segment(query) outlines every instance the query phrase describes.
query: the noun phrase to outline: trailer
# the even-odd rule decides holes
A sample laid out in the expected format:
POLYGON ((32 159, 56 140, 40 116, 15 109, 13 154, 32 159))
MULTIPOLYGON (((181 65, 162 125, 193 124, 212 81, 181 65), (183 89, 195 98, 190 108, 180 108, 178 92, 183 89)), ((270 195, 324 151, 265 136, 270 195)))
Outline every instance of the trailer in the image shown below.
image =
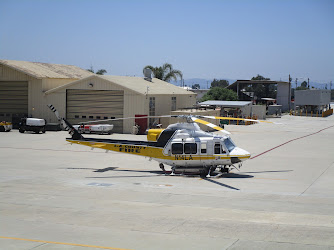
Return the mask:
POLYGON ((82 125, 73 125, 74 128, 80 133, 84 133, 105 134, 109 134, 109 135, 113 132, 111 132, 114 126, 115 125, 109 124, 102 124, 90 125, 86 125, 80 124, 82 125))
POLYGON ((0 123, 0 132, 9 132, 12 128, 12 123, 10 122, 3 121, 1 122, 0 123))

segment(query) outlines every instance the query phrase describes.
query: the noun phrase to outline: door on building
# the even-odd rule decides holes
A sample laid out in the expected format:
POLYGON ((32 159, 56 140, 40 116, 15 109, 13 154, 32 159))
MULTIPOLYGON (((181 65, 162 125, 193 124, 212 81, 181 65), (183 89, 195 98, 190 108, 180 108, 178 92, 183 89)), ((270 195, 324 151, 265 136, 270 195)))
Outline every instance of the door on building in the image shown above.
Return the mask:
POLYGON ((28 81, 0 81, 0 120, 3 121, 13 122, 13 128, 18 128, 18 124, 23 117, 28 117, 28 81))
POLYGON ((139 126, 139 130, 138 134, 145 134, 147 127, 147 118, 146 119, 144 118, 139 119, 139 117, 146 117, 148 116, 146 115, 135 115, 136 119, 135 120, 135 124, 139 126))
MULTIPOLYGON (((101 120, 117 118, 123 118, 124 100, 124 91, 116 90, 93 90, 71 89, 67 89, 66 94, 66 117, 70 123, 75 124, 79 124, 80 122, 84 122, 96 120, 101 120)), ((123 133, 123 120, 113 121, 99 122, 102 123, 114 124, 113 132, 118 133, 123 133)))

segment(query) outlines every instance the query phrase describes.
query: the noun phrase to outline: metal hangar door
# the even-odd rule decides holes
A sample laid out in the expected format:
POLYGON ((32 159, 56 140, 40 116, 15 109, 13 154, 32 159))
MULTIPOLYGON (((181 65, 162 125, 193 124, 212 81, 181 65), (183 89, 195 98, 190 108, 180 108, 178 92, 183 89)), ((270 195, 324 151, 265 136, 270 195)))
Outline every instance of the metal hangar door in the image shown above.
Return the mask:
MULTIPOLYGON (((95 120, 100 120, 116 118, 123 118, 124 98, 124 91, 116 90, 93 90, 71 89, 66 89, 66 117, 71 124, 78 124, 81 122, 85 122, 95 120)), ((114 124, 113 132, 119 133, 123 133, 123 120, 118 121, 113 121, 99 122, 101 123, 114 124)))
POLYGON ((13 122, 13 128, 17 128, 21 118, 28 116, 28 81, 0 81, 0 120, 3 121, 3 120, 13 122))

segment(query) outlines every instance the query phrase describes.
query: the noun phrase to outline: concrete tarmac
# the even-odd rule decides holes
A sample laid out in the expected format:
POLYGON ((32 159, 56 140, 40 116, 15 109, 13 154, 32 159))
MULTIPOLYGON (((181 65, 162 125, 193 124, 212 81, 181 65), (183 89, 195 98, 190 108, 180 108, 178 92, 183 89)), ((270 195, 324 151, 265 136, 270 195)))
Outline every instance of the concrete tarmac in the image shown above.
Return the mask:
MULTIPOLYGON (((272 120, 283 124, 259 124, 248 126, 226 126, 236 145, 252 153, 252 158, 244 163, 242 168, 220 178, 209 178, 203 179, 198 176, 164 176, 156 162, 140 157, 97 149, 92 150, 84 146, 66 143, 67 132, 48 132, 44 134, 20 133, 16 130, 0 133, 0 249, 10 250, 81 249, 334 249, 334 117, 320 118, 283 116, 272 120)), ((94 135, 95 137, 118 138, 133 140, 145 140, 145 136, 113 134, 109 136, 94 135)))

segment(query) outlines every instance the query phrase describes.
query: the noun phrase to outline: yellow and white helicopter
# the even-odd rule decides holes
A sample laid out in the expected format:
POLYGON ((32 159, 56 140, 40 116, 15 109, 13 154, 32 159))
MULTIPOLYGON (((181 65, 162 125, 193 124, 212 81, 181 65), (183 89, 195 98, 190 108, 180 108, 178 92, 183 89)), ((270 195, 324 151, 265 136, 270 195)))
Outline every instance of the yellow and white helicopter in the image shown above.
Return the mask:
MULTIPOLYGON (((206 116, 191 116, 187 115, 169 116, 162 117, 177 117, 186 119, 186 122, 182 123, 171 124, 165 129, 149 129, 147 132, 147 141, 138 141, 92 138, 85 138, 65 119, 60 117, 58 112, 52 105, 48 105, 51 110, 55 113, 58 119, 66 130, 68 130, 72 137, 65 139, 69 142, 90 147, 147 157, 159 162, 160 168, 165 172, 164 164, 171 166, 171 175, 180 172, 197 171, 203 176, 209 177, 218 167, 222 173, 226 173, 237 164, 241 167, 242 162, 250 158, 250 153, 236 146, 229 136, 229 132, 220 127, 199 118, 234 120, 254 122, 261 122, 258 120, 237 118, 206 116), (218 131, 222 132, 222 135, 206 132, 200 129, 198 123, 206 125, 218 131)), ((109 120, 130 119, 128 118, 117 118, 109 120)))

